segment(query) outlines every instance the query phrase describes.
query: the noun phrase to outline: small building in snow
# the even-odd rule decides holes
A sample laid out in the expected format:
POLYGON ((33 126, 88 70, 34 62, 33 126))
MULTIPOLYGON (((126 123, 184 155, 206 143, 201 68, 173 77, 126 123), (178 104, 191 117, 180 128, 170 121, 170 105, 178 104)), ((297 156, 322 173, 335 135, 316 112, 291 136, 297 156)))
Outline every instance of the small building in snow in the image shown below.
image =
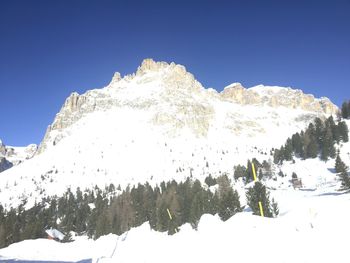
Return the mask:
POLYGON ((64 239, 65 235, 56 229, 51 228, 44 231, 47 233, 48 237, 48 239, 54 240, 57 241, 62 241, 64 239))

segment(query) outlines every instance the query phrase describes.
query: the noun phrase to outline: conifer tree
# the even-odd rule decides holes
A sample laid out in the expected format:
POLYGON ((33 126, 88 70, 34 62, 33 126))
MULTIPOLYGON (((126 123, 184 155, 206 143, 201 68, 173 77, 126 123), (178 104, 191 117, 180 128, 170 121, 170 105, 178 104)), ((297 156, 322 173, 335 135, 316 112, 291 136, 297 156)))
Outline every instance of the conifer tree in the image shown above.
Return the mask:
POLYGON ((342 116, 344 119, 348 119, 350 114, 349 109, 350 107, 349 106, 350 100, 347 104, 347 102, 343 102, 341 110, 342 116))
POLYGON ((283 158, 284 160, 288 161, 292 160, 293 147, 292 140, 289 138, 288 138, 285 145, 284 149, 283 158))
POLYGON ((249 206, 252 210, 254 215, 260 215, 259 200, 262 204, 264 214, 264 216, 269 217, 273 217, 273 213, 271 208, 271 204, 269 198, 269 194, 267 191, 265 186, 260 182, 255 182, 254 186, 249 188, 247 192, 246 193, 247 202, 249 206))
POLYGON ((348 142, 349 140, 349 135, 348 137, 349 133, 348 127, 346 123, 347 122, 342 121, 340 122, 339 122, 338 126, 340 139, 344 142, 348 142))
POLYGON ((315 134, 317 143, 320 147, 322 144, 322 136, 324 128, 324 124, 322 120, 321 119, 317 117, 315 120, 315 134))
POLYGON ((205 178, 205 182, 208 186, 209 187, 216 185, 217 183, 216 179, 214 178, 210 175, 205 178))
POLYGON ((292 142, 293 150, 297 156, 302 157, 302 150, 303 146, 302 145, 302 141, 301 137, 299 133, 297 133, 292 136, 292 142))
POLYGON ((218 177, 217 181, 219 186, 218 190, 219 204, 218 213, 220 217, 224 221, 228 219, 233 215, 241 210, 240 202, 238 193, 232 189, 230 180, 229 179, 226 174, 223 175, 219 177, 218 177))
POLYGON ((343 171, 348 169, 343 161, 341 160, 339 151, 338 150, 335 162, 335 169, 336 173, 341 173, 343 171))
POLYGON ((317 144, 316 137, 310 133, 309 142, 306 146, 306 158, 316 158, 318 154, 318 148, 319 148, 317 144))
POLYGON ((219 211, 218 213, 220 217, 223 221, 225 221, 238 212, 241 212, 242 210, 239 199, 239 196, 237 191, 230 188, 228 191, 221 195, 221 197, 219 201, 219 211))
POLYGON ((339 175, 341 182, 342 185, 342 189, 350 189, 350 178, 347 171, 348 169, 348 168, 342 160, 341 160, 339 152, 338 151, 335 163, 335 170, 338 175, 339 175))
POLYGON ((334 158, 335 156, 335 152, 334 141, 332 132, 331 127, 330 125, 326 125, 326 126, 322 139, 323 143, 321 151, 321 160, 325 160, 324 161, 328 160, 329 157, 334 158))
POLYGON ((234 177, 236 180, 240 178, 245 178, 247 177, 246 173, 247 175, 247 170, 245 166, 243 165, 238 165, 234 167, 234 177))

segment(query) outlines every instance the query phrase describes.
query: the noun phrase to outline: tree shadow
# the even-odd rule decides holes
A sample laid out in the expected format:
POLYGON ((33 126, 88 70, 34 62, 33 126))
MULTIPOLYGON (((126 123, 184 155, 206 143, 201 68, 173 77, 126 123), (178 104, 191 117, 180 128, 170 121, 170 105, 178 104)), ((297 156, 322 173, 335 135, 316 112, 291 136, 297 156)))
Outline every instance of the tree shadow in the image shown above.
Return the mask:
POLYGON ((332 173, 336 174, 335 168, 328 168, 326 169, 332 173))

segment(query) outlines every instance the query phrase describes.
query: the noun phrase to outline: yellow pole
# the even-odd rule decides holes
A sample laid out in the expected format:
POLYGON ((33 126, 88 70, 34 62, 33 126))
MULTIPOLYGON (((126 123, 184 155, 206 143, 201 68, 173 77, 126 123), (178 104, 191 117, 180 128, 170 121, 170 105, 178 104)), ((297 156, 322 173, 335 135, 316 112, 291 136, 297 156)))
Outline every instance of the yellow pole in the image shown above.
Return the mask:
POLYGON ((262 204, 259 200, 259 207, 261 216, 264 217, 263 209, 262 204))
MULTIPOLYGON (((257 182, 257 178, 255 168, 253 160, 251 163, 252 165, 252 170, 253 174, 254 182, 257 182)), ((261 216, 264 217, 264 214, 262 205, 261 201, 258 202, 260 213, 261 216)))
POLYGON ((252 163, 252 167, 254 182, 258 181, 257 180, 257 178, 255 168, 253 161, 252 161, 251 165, 252 163))
POLYGON ((170 220, 172 220, 172 217, 170 212, 168 208, 167 209, 167 210, 170 220))
MULTIPOLYGON (((168 208, 167 207, 167 212, 170 219, 171 221, 173 219, 171 214, 168 208)), ((178 232, 176 226, 175 229, 176 234, 178 232)))

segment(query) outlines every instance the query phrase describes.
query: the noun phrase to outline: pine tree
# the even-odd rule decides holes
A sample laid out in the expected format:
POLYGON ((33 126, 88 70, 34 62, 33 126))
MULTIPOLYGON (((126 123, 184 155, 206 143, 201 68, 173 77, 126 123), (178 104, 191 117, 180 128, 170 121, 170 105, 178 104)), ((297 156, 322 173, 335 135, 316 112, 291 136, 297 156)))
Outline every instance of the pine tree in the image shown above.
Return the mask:
POLYGON ((209 187, 216 185, 217 183, 216 179, 215 179, 210 175, 205 178, 205 182, 208 186, 209 187))
POLYGON ((224 221, 228 219, 233 215, 241 210, 240 202, 238 193, 232 189, 230 180, 226 174, 223 175, 217 178, 218 186, 218 201, 219 205, 218 209, 218 213, 220 217, 224 221))
POLYGON ((282 145, 281 149, 275 149, 273 159, 274 159, 274 163, 277 164, 278 164, 282 163, 283 159, 282 155, 283 156, 284 147, 282 145))
POLYGON ((289 138, 288 138, 285 145, 284 150, 284 155, 283 153, 284 160, 288 161, 292 160, 293 147, 292 140, 289 138))
POLYGON ((344 119, 348 119, 349 117, 349 108, 350 108, 349 106, 350 100, 349 103, 345 102, 342 104, 342 108, 341 109, 342 116, 344 119))
POLYGON ((309 142, 306 147, 306 158, 316 158, 318 154, 318 148, 319 148, 317 144, 316 137, 314 135, 310 135, 309 140, 309 142))
POLYGON ((318 145, 321 146, 322 144, 322 136, 324 128, 324 124, 322 120, 321 119, 317 117, 315 120, 315 134, 318 145))
POLYGON ((339 175, 341 180, 342 185, 342 189, 345 190, 346 190, 350 189, 350 178, 348 172, 346 170, 342 171, 339 175))
POLYGON ((272 209, 273 217, 277 217, 279 214, 279 208, 277 203, 274 199, 273 197, 272 199, 271 207, 272 209))
POLYGON ((330 116, 326 121, 326 127, 330 127, 333 139, 333 141, 337 141, 335 142, 339 143, 340 139, 339 131, 337 126, 334 121, 333 116, 330 116))
POLYGON ((347 122, 342 121, 340 122, 339 122, 338 126, 340 138, 343 142, 348 142, 349 140, 349 135, 348 137, 349 133, 348 127, 346 123, 347 122))
POLYGON ((299 133, 297 133, 292 136, 292 142, 293 150, 297 156, 302 157, 302 141, 301 137, 299 133))
POLYGON ((247 175, 247 170, 245 166, 241 165, 238 165, 234 167, 234 179, 236 180, 240 178, 245 178, 247 177, 246 173, 247 175))
POLYGON ((338 151, 335 162, 335 169, 336 173, 341 173, 343 171, 348 169, 345 164, 341 159, 340 156, 339 151, 338 151))
POLYGON ((329 157, 334 158, 335 156, 335 150, 333 136, 331 128, 331 126, 327 124, 322 138, 323 143, 321 151, 321 160, 327 161, 329 157))
POLYGON ((341 181, 342 187, 342 189, 350 189, 350 178, 347 171, 348 169, 348 168, 345 164, 342 160, 341 161, 340 155, 338 150, 337 156, 335 162, 335 170, 336 172, 339 176, 341 181))
POLYGON ((241 212, 242 210, 239 199, 239 196, 237 191, 230 188, 227 192, 223 193, 219 201, 219 211, 218 213, 220 217, 223 221, 225 221, 238 212, 241 212))
MULTIPOLYGON (((245 179, 245 183, 249 183, 249 182, 253 181, 252 163, 251 162, 249 159, 247 162, 247 167, 245 175, 246 176, 245 179)), ((257 168, 256 164, 255 166, 255 170, 257 168)))
POLYGON ((254 215, 260 215, 260 213, 259 202, 263 203, 262 204, 264 215, 266 217, 273 217, 273 213, 271 209, 271 206, 269 198, 269 194, 267 191, 265 186, 260 182, 255 182, 254 186, 247 189, 249 190, 246 193, 247 203, 252 210, 254 215))

